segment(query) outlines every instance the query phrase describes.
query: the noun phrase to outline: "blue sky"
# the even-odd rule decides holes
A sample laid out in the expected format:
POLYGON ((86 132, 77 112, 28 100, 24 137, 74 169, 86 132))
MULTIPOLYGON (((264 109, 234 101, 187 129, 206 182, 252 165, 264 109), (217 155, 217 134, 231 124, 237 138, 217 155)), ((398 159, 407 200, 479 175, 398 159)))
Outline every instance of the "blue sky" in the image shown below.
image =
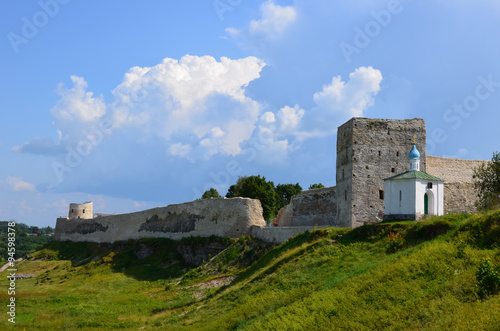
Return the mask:
POLYGON ((419 117, 427 121, 428 154, 471 159, 490 159, 493 151, 499 150, 498 128, 500 117, 500 4, 495 0, 364 1, 246 0, 194 1, 84 1, 73 0, 7 1, 0 2, 0 220, 14 219, 31 225, 54 226, 56 217, 66 215, 69 203, 93 200, 95 212, 114 213, 129 212, 199 198, 205 189, 216 187, 223 196, 239 176, 260 174, 277 183, 300 183, 303 189, 318 181, 328 186, 335 185, 336 128, 353 116, 401 119, 419 117))

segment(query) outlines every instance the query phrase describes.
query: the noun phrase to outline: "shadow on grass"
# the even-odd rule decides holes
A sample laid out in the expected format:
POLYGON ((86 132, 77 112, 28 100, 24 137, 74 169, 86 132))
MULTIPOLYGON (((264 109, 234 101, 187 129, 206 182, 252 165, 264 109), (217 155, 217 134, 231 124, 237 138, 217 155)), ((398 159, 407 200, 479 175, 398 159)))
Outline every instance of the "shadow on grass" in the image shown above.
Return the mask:
POLYGON ((202 254, 209 256, 205 248, 216 243, 223 248, 229 246, 228 239, 213 236, 205 238, 199 237, 186 238, 176 241, 165 238, 152 238, 123 241, 112 243, 74 242, 67 241, 63 242, 52 242, 39 251, 30 255, 31 259, 64 260, 70 260, 73 267, 83 266, 90 267, 108 264, 113 271, 122 273, 137 280, 146 281, 155 281, 161 279, 169 279, 179 277, 197 266, 187 263, 179 251, 179 247, 183 248, 188 247, 188 253, 193 255, 202 254))

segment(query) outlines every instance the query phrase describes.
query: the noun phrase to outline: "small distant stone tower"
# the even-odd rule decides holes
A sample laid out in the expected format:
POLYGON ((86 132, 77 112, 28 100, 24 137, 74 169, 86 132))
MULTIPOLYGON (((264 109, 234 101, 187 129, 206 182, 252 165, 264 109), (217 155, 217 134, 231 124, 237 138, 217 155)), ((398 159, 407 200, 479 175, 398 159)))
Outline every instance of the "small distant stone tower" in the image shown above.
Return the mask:
POLYGON ((420 161, 419 170, 425 172, 426 166, 426 134, 425 121, 421 119, 394 120, 361 118, 353 118, 338 128, 337 139, 336 189, 337 205, 337 222, 343 227, 356 227, 368 223, 381 222, 384 216, 384 204, 385 192, 384 179, 408 170, 408 152, 414 144, 413 138, 415 134, 417 138, 415 143, 420 151, 420 161))
POLYGON ((82 204, 72 203, 70 203, 69 212, 68 218, 71 220, 76 219, 92 219, 93 217, 93 203, 91 202, 86 202, 82 204))

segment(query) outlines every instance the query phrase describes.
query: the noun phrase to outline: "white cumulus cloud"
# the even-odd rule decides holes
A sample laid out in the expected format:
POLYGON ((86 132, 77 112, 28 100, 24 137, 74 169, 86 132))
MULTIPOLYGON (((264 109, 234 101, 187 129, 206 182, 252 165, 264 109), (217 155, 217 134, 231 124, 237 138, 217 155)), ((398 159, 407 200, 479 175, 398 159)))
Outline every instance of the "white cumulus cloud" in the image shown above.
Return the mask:
POLYGON ((175 143, 170 145, 169 150, 170 154, 174 155, 175 156, 179 156, 183 157, 187 156, 192 149, 192 148, 189 144, 175 143))
POLYGON ((370 67, 358 67, 354 72, 350 73, 348 82, 344 82, 340 76, 333 77, 331 84, 323 86, 322 90, 314 94, 313 98, 316 106, 306 113, 304 117, 303 135, 314 135, 319 136, 335 133, 337 127, 352 117, 358 117, 365 116, 366 111, 374 102, 374 97, 380 90, 380 84, 383 78, 380 71, 369 66, 370 67))
POLYGON ((289 133, 294 131, 298 126, 302 117, 304 116, 305 111, 297 105, 293 106, 295 107, 286 106, 280 109, 277 114, 278 130, 283 133, 289 133))
POLYGON ((331 83, 323 86, 322 90, 312 95, 316 105, 309 110, 302 109, 299 105, 282 107, 275 113, 267 111, 259 117, 259 124, 252 137, 254 145, 261 146, 259 156, 270 162, 284 162, 289 153, 299 147, 302 141, 309 138, 322 137, 334 134, 339 126, 352 117, 364 116, 366 111, 374 102, 373 97, 379 92, 382 75, 380 71, 371 67, 360 67, 350 74, 347 83, 339 76, 333 77, 331 83))
POLYGON ((8 177, 6 180, 7 185, 14 191, 17 192, 25 191, 34 192, 35 190, 35 185, 24 181, 20 178, 14 177, 8 177))
POLYGON ((74 87, 68 88, 63 84, 59 84, 57 91, 60 97, 57 103, 50 111, 54 120, 53 124, 57 127, 58 139, 56 144, 52 138, 36 137, 23 145, 12 147, 12 152, 46 155, 58 155, 66 152, 65 146, 76 145, 86 138, 86 132, 90 132, 92 128, 98 126, 99 121, 106 113, 106 105, 102 97, 94 97, 93 92, 87 92, 88 85, 84 78, 76 76, 70 76, 74 87))
POLYGON ((113 100, 106 104, 101 96, 97 97, 89 91, 87 82, 82 77, 70 76, 74 86, 68 88, 61 84, 57 90, 61 98, 51 110, 59 138, 57 144, 50 138, 36 138, 23 145, 14 147, 12 151, 36 154, 54 155, 67 153, 68 147, 75 150, 83 146, 89 146, 85 139, 93 143, 97 140, 101 141, 102 137, 93 136, 94 141, 88 137, 105 121, 110 121, 115 135, 127 136, 131 140, 143 143, 155 141, 166 145, 170 154, 177 156, 205 157, 218 153, 233 155, 240 153, 240 144, 251 136, 256 121, 261 111, 261 105, 245 95, 245 90, 250 82, 260 77, 260 72, 266 63, 255 57, 250 57, 233 60, 223 56, 219 61, 210 56, 195 56, 187 55, 179 59, 166 58, 160 63, 151 67, 133 67, 124 76, 123 80, 112 92, 113 100))
POLYGON ((245 88, 252 81, 260 77, 260 72, 265 65, 263 61, 253 57, 234 60, 224 57, 218 61, 210 56, 193 56, 187 55, 178 60, 167 58, 154 67, 144 68, 134 67, 125 76, 123 82, 113 90, 115 101, 112 106, 112 116, 115 128, 127 127, 130 131, 134 126, 143 131, 161 138, 171 145, 169 150, 172 155, 187 156, 192 151, 183 144, 179 144, 179 140, 190 140, 193 148, 197 155, 211 155, 219 152, 225 154, 234 155, 240 152, 239 144, 250 137, 256 120, 260 114, 260 105, 245 95, 245 88))
POLYGON ((62 97, 51 111, 52 116, 60 123, 69 122, 73 123, 78 122, 86 123, 94 121, 104 115, 106 111, 106 106, 102 98, 94 98, 92 92, 87 92, 86 90, 88 86, 87 82, 81 77, 75 76, 71 76, 71 79, 74 85, 71 89, 67 89, 63 84, 59 84, 58 94, 62 97))
POLYGON ((281 6, 277 5, 272 1, 267 1, 260 6, 261 18, 257 20, 252 20, 248 26, 242 29, 233 28, 231 27, 226 29, 227 33, 241 43, 258 44, 258 40, 263 40, 272 41, 282 36, 296 20, 298 15, 297 10, 291 6, 281 6))
MULTIPOLYGON (((31 142, 13 148, 13 151, 54 156, 65 171, 61 183, 51 189, 63 192, 78 190, 97 193, 112 187, 137 187, 129 192, 130 196, 145 198, 135 192, 151 192, 152 197, 163 193, 163 183, 171 182, 181 186, 194 178, 219 176, 220 171, 211 170, 230 160, 238 160, 242 165, 251 163, 271 165, 290 164, 294 152, 298 151, 308 138, 326 137, 335 133, 337 127, 352 116, 363 116, 379 91, 382 78, 380 71, 369 67, 359 67, 345 81, 338 75, 311 96, 316 104, 309 109, 286 105, 274 109, 272 105, 258 102, 246 94, 248 85, 259 78, 265 63, 256 57, 234 59, 187 55, 178 60, 167 58, 153 67, 133 67, 125 74, 121 83, 112 90, 112 99, 108 102, 88 91, 88 86, 83 78, 72 76, 73 86, 68 88, 61 86, 59 92, 61 98, 51 110, 58 136, 56 143, 50 138, 34 138, 31 142), (107 134, 94 134, 92 141, 86 132, 99 125, 105 120, 113 128, 107 134), (81 147, 92 147, 87 155, 81 147), (82 139, 88 139, 87 143, 80 146, 82 139), (199 166, 192 168, 194 162, 199 166)), ((17 191, 35 191, 35 186, 12 176, 8 181, 10 187, 17 191)), ((126 189, 116 189, 117 194, 125 194, 126 189)), ((224 186, 231 184, 224 178, 224 186)))
POLYGON ((286 28, 296 20, 297 14, 296 10, 290 6, 283 7, 275 4, 271 1, 267 1, 261 5, 262 18, 259 20, 252 20, 250 23, 249 30, 250 34, 259 34, 268 35, 272 37, 280 34, 284 32, 286 28))

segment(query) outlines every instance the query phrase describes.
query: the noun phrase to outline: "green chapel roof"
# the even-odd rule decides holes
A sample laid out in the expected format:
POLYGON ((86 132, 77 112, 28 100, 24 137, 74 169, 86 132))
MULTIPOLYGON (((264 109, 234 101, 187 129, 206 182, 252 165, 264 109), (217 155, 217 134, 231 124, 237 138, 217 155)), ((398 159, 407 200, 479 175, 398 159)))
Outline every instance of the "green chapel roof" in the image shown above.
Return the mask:
POLYGON ((385 180, 390 180, 411 179, 420 179, 436 181, 440 181, 444 182, 444 180, 434 176, 428 174, 424 172, 420 171, 412 170, 414 171, 409 171, 399 174, 395 176, 384 179, 385 180))

